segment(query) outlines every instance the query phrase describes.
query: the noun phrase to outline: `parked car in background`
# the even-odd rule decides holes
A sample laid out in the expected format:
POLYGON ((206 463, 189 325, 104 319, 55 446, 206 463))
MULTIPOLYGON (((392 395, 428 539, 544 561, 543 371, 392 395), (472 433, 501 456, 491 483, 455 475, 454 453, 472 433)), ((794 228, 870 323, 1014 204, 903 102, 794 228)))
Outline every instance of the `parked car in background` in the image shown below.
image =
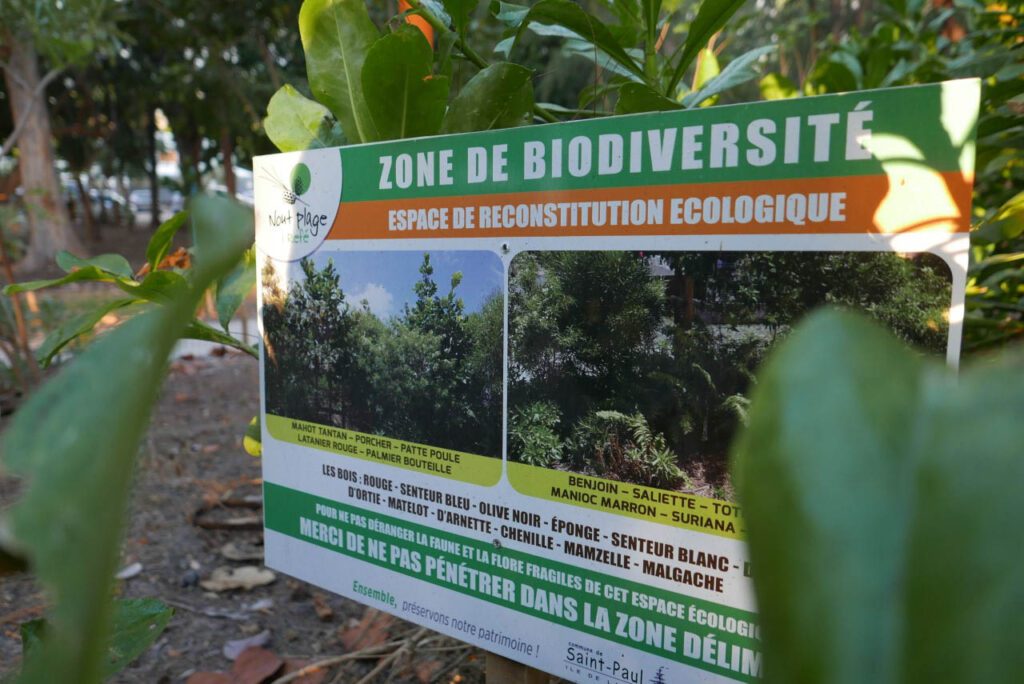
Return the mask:
MULTIPOLYGON (((179 191, 167 188, 160 188, 158 198, 160 208, 162 212, 174 213, 183 210, 185 202, 183 195, 179 191)), ((135 214, 150 212, 152 205, 152 195, 149 188, 138 188, 131 191, 128 198, 129 203, 135 214)))

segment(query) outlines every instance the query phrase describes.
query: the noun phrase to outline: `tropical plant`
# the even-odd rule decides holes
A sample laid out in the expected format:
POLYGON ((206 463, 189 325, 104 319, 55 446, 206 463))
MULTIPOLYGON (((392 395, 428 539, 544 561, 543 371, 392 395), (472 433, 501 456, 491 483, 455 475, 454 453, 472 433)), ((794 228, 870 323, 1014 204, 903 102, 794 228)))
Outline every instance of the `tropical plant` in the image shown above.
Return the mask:
POLYGON ((944 81, 957 78, 976 77, 982 78, 982 102, 978 123, 972 242, 965 321, 964 352, 984 350, 1024 336, 1024 201, 1019 191, 1024 179, 1024 157, 1021 153, 1024 129, 1021 116, 1024 111, 1024 32, 1020 3, 986 4, 979 2, 947 3, 886 0, 877 4, 877 14, 859 30, 853 30, 821 41, 813 65, 807 69, 802 83, 791 80, 785 73, 770 73, 761 82, 761 92, 767 99, 944 81))
POLYGON ((510 415, 508 435, 509 459, 534 466, 549 467, 557 463, 562 458, 562 441, 555 429, 560 421, 559 409, 551 402, 536 402, 514 410, 510 415))
POLYGON ((677 466, 675 453, 669 449, 663 436, 653 431, 642 414, 627 415, 616 411, 597 411, 575 424, 570 438, 565 445, 567 463, 577 472, 589 472, 602 477, 662 488, 675 489, 686 476, 677 466))
MULTIPOLYGON (((22 496, 0 519, 0 572, 22 567, 26 561, 56 601, 43 629, 37 624, 24 628, 26 651, 20 682, 95 681, 126 664, 157 637, 170 616, 170 609, 152 602, 111 602, 111 594, 134 459, 174 343, 194 326, 196 306, 207 289, 236 268, 253 239, 252 214, 224 200, 200 199, 193 205, 194 266, 184 273, 154 271, 165 276, 135 281, 121 259, 80 260, 65 279, 92 279, 112 282, 144 302, 138 315, 99 339, 54 378, 42 386, 21 406, 3 436, 4 467, 27 482, 22 496)), ((156 236, 150 250, 154 258, 164 248, 156 236)))
POLYGON ((829 311, 812 316, 770 355, 754 391, 749 422, 733 449, 733 469, 746 527, 763 640, 765 682, 814 684, 947 682, 951 684, 1018 682, 1024 674, 1024 654, 1017 646, 1024 623, 1024 585, 1018 580, 1024 549, 1005 537, 1024 514, 1024 502, 1016 488, 1024 476, 1019 446, 1024 436, 1018 408, 1024 403, 1021 350, 971 365, 958 376, 939 360, 922 358, 872 323, 850 313, 829 311))

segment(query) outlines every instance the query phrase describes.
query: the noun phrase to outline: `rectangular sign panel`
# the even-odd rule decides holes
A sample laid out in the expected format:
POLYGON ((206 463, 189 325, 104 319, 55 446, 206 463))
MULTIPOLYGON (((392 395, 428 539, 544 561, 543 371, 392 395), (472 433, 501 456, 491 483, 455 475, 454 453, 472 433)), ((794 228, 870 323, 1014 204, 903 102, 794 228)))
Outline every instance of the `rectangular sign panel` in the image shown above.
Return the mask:
POLYGON ((755 682, 762 673, 761 637, 744 541, 744 521, 728 473, 727 448, 745 414, 753 374, 769 349, 810 309, 828 303, 863 310, 927 353, 958 357, 963 313, 979 82, 968 80, 926 86, 603 119, 265 156, 255 162, 256 224, 259 253, 266 564, 283 572, 574 682, 755 682))

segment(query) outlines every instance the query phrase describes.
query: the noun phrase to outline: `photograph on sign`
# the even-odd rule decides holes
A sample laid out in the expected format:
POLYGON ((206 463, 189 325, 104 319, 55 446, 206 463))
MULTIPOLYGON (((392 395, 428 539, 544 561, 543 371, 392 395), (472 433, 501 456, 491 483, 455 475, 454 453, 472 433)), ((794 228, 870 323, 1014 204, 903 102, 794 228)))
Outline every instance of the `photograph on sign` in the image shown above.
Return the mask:
POLYGON ((741 507, 730 480, 728 454, 764 359, 804 315, 823 304, 858 310, 879 321, 920 352, 957 362, 962 332, 979 82, 970 81, 609 118, 256 157, 266 565, 570 682, 754 682, 763 676, 760 632, 741 507))
POLYGON ((907 342, 936 356, 946 353, 952 274, 942 259, 929 253, 857 252, 697 252, 556 251, 520 253, 511 261, 509 283, 509 474, 511 484, 524 493, 545 491, 572 501, 573 489, 561 487, 558 476, 549 485, 544 468, 674 491, 701 492, 731 500, 727 450, 744 415, 754 374, 767 353, 801 317, 820 305, 843 306, 870 314, 907 342))

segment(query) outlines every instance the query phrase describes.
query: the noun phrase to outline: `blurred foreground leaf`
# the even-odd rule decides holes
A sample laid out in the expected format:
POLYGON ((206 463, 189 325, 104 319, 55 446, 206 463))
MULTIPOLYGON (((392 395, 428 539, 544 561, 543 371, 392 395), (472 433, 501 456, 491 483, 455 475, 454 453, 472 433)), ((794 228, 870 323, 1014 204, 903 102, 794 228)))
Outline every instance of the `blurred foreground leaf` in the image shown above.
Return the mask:
POLYGON ((55 602, 45 635, 39 647, 25 660, 20 682, 97 682, 102 675, 112 612, 110 597, 135 453, 160 387, 169 353, 185 328, 206 288, 236 263, 253 239, 251 212, 239 212, 229 200, 205 198, 193 202, 193 217, 197 248, 189 279, 182 278, 168 289, 169 301, 131 319, 91 345, 72 364, 38 390, 17 413, 3 437, 3 465, 28 481, 21 500, 7 512, 15 540, 25 551, 34 571, 55 602))
POLYGON ((793 333, 766 363, 753 396, 749 426, 741 435, 734 450, 736 484, 744 507, 765 647, 765 682, 883 684, 927 682, 1007 684, 1024 679, 1024 650, 1019 647, 1024 625, 1023 545, 1017 540, 1024 502, 1018 491, 1024 476, 1020 445, 1024 442, 1022 360, 1019 355, 956 375, 942 364, 921 358, 876 326, 852 314, 831 311, 815 315, 793 333))
MULTIPOLYGON (((114 603, 111 632, 106 648, 106 657, 103 663, 103 679, 109 677, 123 669, 146 650, 165 629, 174 612, 172 608, 155 599, 121 599, 114 603)), ((47 632, 47 622, 43 618, 22 623, 20 630, 23 654, 26 658, 40 648, 47 632)))

